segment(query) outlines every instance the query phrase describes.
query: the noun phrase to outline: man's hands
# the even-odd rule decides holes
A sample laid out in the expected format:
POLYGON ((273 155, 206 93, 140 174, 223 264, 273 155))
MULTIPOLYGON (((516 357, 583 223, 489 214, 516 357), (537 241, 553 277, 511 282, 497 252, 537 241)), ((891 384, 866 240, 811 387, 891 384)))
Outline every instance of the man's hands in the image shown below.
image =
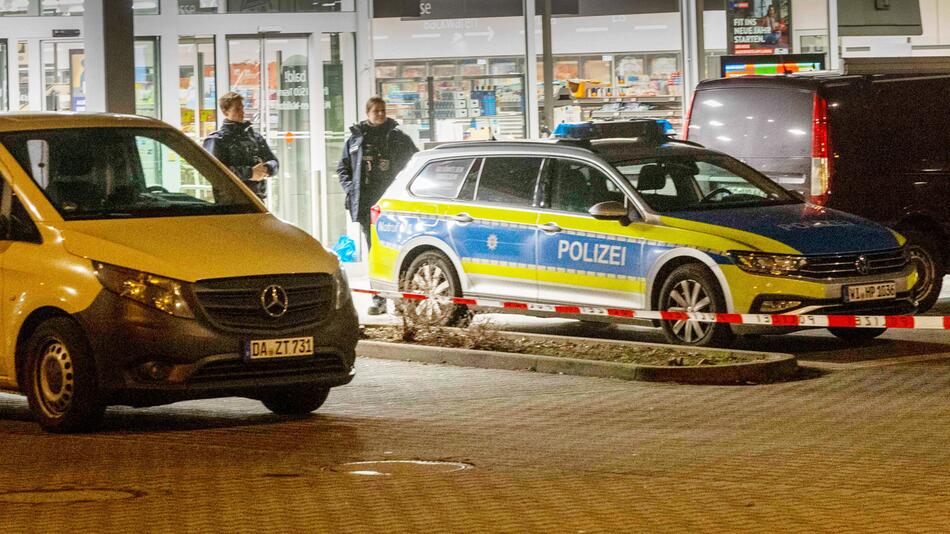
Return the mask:
POLYGON ((262 181, 268 176, 269 172, 269 168, 262 162, 252 167, 252 172, 251 181, 262 181))

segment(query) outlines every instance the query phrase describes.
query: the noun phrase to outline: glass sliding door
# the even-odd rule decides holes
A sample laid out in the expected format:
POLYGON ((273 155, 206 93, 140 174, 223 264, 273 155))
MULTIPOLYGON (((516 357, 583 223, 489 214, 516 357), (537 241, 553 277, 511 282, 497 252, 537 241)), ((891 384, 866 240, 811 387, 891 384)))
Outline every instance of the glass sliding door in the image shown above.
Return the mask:
POLYGON ((139 37, 134 40, 134 78, 135 106, 136 114, 160 119, 160 83, 158 37, 139 37))
POLYGON ((44 110, 51 111, 86 111, 84 64, 84 50, 82 41, 43 41, 42 46, 42 52, 44 75, 44 97, 43 102, 44 110))
POLYGON ((295 36, 228 38, 229 70, 229 82, 231 89, 245 97, 245 116, 264 137, 281 164, 278 175, 268 179, 267 205, 278 217, 314 234, 314 204, 311 157, 309 57, 308 38, 295 36))
POLYGON ((216 113, 217 103, 214 44, 214 39, 210 37, 180 37, 179 42, 179 102, 181 126, 184 133, 199 142, 217 129, 217 118, 216 113))
POLYGON ((9 95, 8 67, 7 69, 8 56, 7 41, 4 39, 0 39, 0 110, 10 110, 9 95))
POLYGON ((326 33, 320 37, 323 72, 323 140, 324 169, 320 188, 322 192, 321 207, 321 223, 323 230, 321 238, 326 246, 331 247, 344 235, 352 234, 353 239, 362 245, 359 231, 347 232, 352 225, 345 207, 345 195, 340 185, 336 170, 346 138, 350 135, 349 126, 359 120, 357 103, 353 101, 354 90, 350 86, 355 80, 355 39, 353 33, 326 33))

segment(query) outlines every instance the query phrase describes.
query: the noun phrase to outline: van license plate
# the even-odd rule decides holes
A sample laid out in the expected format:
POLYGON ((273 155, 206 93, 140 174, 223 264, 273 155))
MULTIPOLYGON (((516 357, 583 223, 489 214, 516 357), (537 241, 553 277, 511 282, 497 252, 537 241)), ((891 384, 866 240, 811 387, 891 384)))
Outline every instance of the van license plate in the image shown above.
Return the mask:
POLYGON ((309 337, 292 338, 259 340, 252 340, 248 342, 245 348, 245 357, 250 360, 303 356, 313 355, 314 351, 314 337, 309 337))
POLYGON ((867 284, 846 286, 845 291, 845 302, 852 302, 878 300, 896 298, 896 282, 887 282, 885 283, 867 284))

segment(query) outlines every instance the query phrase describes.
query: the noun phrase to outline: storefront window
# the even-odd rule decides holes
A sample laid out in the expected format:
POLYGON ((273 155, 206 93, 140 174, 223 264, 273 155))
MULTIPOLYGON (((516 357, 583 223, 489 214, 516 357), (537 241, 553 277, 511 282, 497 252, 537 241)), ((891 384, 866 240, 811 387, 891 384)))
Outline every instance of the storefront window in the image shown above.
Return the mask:
POLYGON ((344 12, 355 11, 355 0, 178 0, 179 14, 197 14, 225 12, 230 13, 253 13, 270 12, 281 13, 304 12, 344 12))
MULTIPOLYGON (((41 15, 46 16, 78 16, 83 14, 84 10, 84 0, 40 0, 41 11, 41 15)), ((133 13, 136 15, 155 15, 159 14, 159 0, 133 0, 133 13)), ((18 0, 25 5, 29 6, 29 0, 18 0)), ((8 0, 12 3, 17 3, 17 0, 8 0)), ((24 7, 24 15, 27 8, 28 7, 24 7)))
POLYGON ((158 67, 160 63, 158 55, 157 37, 136 38, 134 46, 135 94, 135 106, 137 114, 160 119, 160 80, 158 67))
POLYGON ((0 16, 20 16, 28 14, 28 9, 30 4, 30 0, 0 0, 0 16))
POLYGON ((0 110, 9 110, 9 96, 7 75, 8 71, 7 66, 7 60, 8 56, 7 51, 7 41, 0 39, 0 110))

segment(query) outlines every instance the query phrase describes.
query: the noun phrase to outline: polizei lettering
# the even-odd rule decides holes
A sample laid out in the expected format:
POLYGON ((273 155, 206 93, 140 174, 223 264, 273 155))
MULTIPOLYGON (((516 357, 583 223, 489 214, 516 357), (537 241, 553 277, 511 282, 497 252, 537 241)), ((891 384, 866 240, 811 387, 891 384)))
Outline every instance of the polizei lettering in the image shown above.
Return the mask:
POLYGON ((557 256, 560 261, 565 255, 573 261, 579 261, 588 263, 619 266, 625 266, 626 262, 626 248, 622 246, 590 243, 584 243, 576 241, 559 240, 558 245, 558 252, 557 256))

